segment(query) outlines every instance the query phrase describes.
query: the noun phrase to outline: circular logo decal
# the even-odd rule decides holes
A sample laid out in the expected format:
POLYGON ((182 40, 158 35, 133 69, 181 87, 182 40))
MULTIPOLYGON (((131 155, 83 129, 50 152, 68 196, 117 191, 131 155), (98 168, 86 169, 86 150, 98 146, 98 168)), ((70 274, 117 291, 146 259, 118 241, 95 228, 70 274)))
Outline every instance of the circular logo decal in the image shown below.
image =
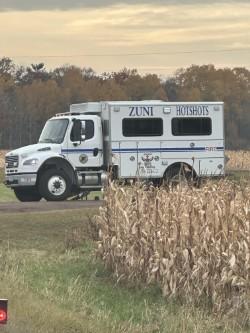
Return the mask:
POLYGON ((85 164, 88 160, 88 156, 85 154, 81 154, 79 157, 79 159, 80 163, 85 164))

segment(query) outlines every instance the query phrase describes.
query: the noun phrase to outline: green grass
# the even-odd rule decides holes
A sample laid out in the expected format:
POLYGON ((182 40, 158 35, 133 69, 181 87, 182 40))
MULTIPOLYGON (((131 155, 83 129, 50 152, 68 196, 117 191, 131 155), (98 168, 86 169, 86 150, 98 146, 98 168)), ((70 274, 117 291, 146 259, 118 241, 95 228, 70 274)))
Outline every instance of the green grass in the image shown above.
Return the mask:
POLYGON ((93 215, 97 214, 97 210, 91 209, 45 213, 7 214, 0 216, 0 272, 1 276, 0 289, 0 297, 9 299, 9 321, 7 326, 0 328, 0 332, 11 333, 78 333, 82 332, 101 333, 112 332, 116 333, 129 332, 135 333, 144 332, 148 333, 165 332, 177 333, 182 332, 202 332, 206 333, 219 332, 241 332, 236 326, 230 328, 224 323, 215 319, 199 309, 195 309, 165 300, 156 286, 133 287, 129 285, 117 284, 110 273, 96 257, 94 253, 95 243, 92 238, 96 231, 91 222, 93 215))
POLYGON ((8 202, 17 201, 17 200, 13 191, 5 186, 3 183, 4 181, 4 170, 2 169, 0 169, 0 202, 8 202))
POLYGON ((5 185, 0 183, 0 202, 10 202, 17 201, 17 200, 13 191, 5 186, 5 185))
POLYGON ((4 179, 4 169, 1 169, 0 167, 0 183, 3 183, 4 179))
MULTIPOLYGON (((90 222, 92 218, 99 211, 92 209, 43 213, 35 213, 5 214, 0 216, 0 298, 9 298, 9 321, 7 325, 0 328, 1 333, 78 333, 82 332, 101 333, 111 332, 116 333, 128 332, 135 333, 143 332, 148 333, 165 332, 178 333, 201 332, 205 333, 220 332, 250 332, 247 328, 243 330, 234 323, 216 319, 203 310, 181 305, 163 298, 157 286, 134 287, 118 283, 95 256, 94 251, 96 245, 92 237, 96 231, 90 222)), ((15 200, 13 192, 0 184, 0 202, 15 200)), ((231 177, 237 180, 242 178, 241 174, 237 173, 231 177)), ((3 179, 3 174, 0 170, 0 183, 3 179)), ((90 199, 101 193, 93 193, 90 199)))
POLYGON ((227 178, 231 180, 237 181, 238 182, 242 181, 245 182, 245 181, 249 182, 250 180, 250 171, 248 170, 229 170, 226 175, 227 178))

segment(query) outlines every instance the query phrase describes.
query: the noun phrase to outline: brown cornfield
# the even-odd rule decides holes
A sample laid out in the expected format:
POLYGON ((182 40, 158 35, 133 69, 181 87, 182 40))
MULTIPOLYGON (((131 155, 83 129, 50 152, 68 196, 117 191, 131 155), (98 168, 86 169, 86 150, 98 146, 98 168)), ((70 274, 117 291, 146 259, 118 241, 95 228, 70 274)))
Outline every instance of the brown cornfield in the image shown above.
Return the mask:
POLYGON ((5 155, 7 152, 8 151, 0 150, 0 168, 3 168, 5 164, 5 155))
POLYGON ((174 298, 194 305, 207 304, 217 315, 230 314, 240 314, 242 319, 248 322, 250 317, 250 185, 243 186, 227 181, 220 181, 216 183, 208 183, 202 188, 179 187, 169 190, 162 188, 149 187, 145 188, 140 184, 130 187, 123 187, 111 184, 106 193, 104 206, 100 210, 97 220, 99 227, 99 241, 98 253, 104 261, 107 267, 112 270, 119 281, 123 279, 135 283, 155 283, 160 286, 164 295, 169 298, 174 298))
POLYGON ((238 170, 236 169, 245 170, 250 170, 250 151, 246 151, 240 150, 238 151, 226 151, 226 155, 229 159, 226 165, 226 169, 229 170, 238 170))

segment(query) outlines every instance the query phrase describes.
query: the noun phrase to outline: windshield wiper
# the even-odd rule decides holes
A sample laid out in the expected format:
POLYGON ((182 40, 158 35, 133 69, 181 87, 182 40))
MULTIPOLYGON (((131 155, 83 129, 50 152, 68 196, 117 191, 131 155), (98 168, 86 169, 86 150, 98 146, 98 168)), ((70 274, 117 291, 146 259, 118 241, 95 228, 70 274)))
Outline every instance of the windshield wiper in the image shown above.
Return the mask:
POLYGON ((41 141, 38 142, 40 143, 58 143, 54 140, 49 138, 47 138, 41 141))

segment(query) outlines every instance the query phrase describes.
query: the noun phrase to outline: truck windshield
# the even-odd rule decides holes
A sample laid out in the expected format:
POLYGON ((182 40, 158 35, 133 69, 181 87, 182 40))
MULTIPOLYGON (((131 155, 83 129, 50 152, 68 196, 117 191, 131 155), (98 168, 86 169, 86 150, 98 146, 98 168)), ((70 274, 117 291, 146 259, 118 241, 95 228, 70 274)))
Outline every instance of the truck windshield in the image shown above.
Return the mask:
POLYGON ((63 142, 64 138, 68 125, 68 119, 54 119, 46 122, 39 139, 39 143, 56 143, 58 144, 63 142))

